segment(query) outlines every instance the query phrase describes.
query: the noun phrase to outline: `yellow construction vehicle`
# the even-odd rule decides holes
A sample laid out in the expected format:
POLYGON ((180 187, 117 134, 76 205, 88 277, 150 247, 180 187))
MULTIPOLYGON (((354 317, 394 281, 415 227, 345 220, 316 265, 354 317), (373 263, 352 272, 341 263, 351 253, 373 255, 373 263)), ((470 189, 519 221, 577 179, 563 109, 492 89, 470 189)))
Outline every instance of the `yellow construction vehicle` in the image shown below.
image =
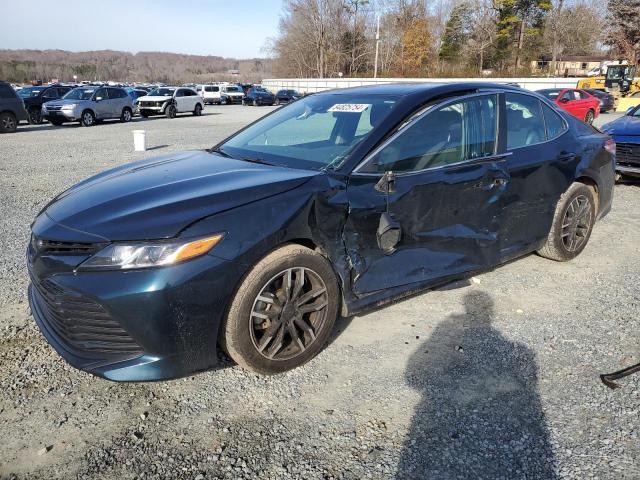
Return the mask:
POLYGON ((640 78, 635 77, 637 68, 635 65, 621 64, 611 64, 606 66, 607 70, 605 75, 591 77, 578 81, 577 88, 586 89, 599 89, 604 90, 614 96, 616 103, 616 111, 625 111, 630 107, 640 104, 640 78))

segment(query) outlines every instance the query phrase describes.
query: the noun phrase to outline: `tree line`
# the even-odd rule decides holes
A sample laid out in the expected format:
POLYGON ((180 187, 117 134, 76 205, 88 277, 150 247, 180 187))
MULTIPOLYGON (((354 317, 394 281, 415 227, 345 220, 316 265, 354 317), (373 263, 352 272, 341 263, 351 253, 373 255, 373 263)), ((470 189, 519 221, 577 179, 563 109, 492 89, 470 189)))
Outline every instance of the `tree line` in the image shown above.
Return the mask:
POLYGON ((271 60, 259 58, 244 60, 214 56, 187 55, 161 52, 141 52, 134 54, 127 52, 107 50, 103 51, 73 52, 58 50, 0 50, 0 79, 16 83, 27 83, 37 81, 49 82, 52 78, 61 81, 73 81, 75 75, 78 81, 85 80, 155 82, 161 82, 169 84, 192 82, 196 83, 214 81, 258 81, 271 74, 271 60))
POLYGON ((267 49, 273 59, 274 74, 285 77, 369 77, 374 75, 390 77, 459 76, 493 75, 498 76, 518 76, 531 74, 531 61, 547 57, 553 72, 558 58, 568 55, 602 55, 636 64, 640 61, 640 0, 284 0, 277 36, 268 41, 267 49))

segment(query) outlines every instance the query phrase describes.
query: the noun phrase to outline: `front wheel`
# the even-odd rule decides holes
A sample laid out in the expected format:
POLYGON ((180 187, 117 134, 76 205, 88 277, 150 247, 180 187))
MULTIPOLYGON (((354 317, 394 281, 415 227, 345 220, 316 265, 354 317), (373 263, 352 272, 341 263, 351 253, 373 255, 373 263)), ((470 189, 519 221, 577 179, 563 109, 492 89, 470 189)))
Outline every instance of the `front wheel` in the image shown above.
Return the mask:
POLYGON ((80 121, 80 124, 85 127, 90 127, 96 124, 96 120, 95 116, 92 111, 88 110, 87 110, 82 113, 80 121))
POLYGON ((557 261, 569 261, 579 255, 586 246, 590 237, 595 222, 597 210, 597 198, 593 189, 582 183, 573 183, 567 191, 561 196, 556 208, 551 228, 546 243, 537 253, 542 256, 557 261))
POLYGON ((595 116, 593 110, 588 110, 588 112, 586 113, 584 121, 588 124, 593 124, 593 123, 595 116))
POLYGON ((335 275, 329 262, 321 255, 305 247, 297 245, 286 245, 269 254, 255 265, 246 276, 235 295, 221 330, 221 344, 234 361, 245 368, 263 374, 275 374, 298 367, 312 358, 323 348, 333 327, 337 315, 340 295, 335 275))
POLYGON ((175 105, 171 104, 167 106, 165 110, 165 114, 167 118, 175 118, 177 113, 177 111, 175 105))
POLYGON ((127 108, 124 108, 122 112, 120 120, 125 123, 126 123, 131 121, 133 116, 131 109, 127 108))

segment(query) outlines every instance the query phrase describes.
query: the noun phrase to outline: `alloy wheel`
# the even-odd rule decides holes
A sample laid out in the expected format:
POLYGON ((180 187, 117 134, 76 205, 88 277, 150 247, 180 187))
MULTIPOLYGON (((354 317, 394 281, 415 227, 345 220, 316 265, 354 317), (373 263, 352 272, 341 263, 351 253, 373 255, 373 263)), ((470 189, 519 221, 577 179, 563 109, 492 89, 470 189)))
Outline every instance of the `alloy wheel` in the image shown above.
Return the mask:
POLYGON ((592 223, 592 210, 590 200, 584 195, 579 195, 574 198, 566 209, 562 224, 561 234, 563 245, 568 252, 574 252, 580 249, 587 240, 592 223))
POLYGON ((261 355, 270 360, 286 360, 299 356, 313 343, 327 320, 327 307, 329 302, 326 285, 320 276, 311 269, 303 267, 295 267, 280 272, 267 282, 254 300, 249 320, 251 337, 254 346, 261 355))
POLYGON ((1 123, 2 129, 5 132, 12 132, 16 130, 16 121, 15 119, 12 115, 8 114, 4 114, 1 119, 1 123))

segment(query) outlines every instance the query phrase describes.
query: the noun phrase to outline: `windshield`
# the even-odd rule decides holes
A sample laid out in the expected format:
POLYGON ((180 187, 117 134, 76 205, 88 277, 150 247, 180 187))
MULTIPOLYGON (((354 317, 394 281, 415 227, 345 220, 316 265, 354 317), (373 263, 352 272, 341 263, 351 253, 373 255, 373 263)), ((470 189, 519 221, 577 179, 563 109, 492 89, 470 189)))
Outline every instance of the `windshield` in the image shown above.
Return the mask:
POLYGON ((17 92, 20 97, 25 98, 36 97, 40 95, 40 94, 44 89, 44 87, 28 87, 22 89, 17 92))
POLYGON ((204 89, 205 92, 215 92, 219 91, 219 87, 215 86, 205 86, 204 89))
POLYGON ((634 74, 632 68, 634 67, 627 65, 622 66, 609 66, 607 70, 607 79, 614 80, 627 79, 632 78, 634 74))
POLYGON ((72 90, 65 95, 64 95, 63 99, 82 100, 87 100, 91 98, 94 93, 96 89, 94 88, 77 88, 72 90))
POLYGON ((561 90, 557 89, 548 89, 544 90, 539 90, 537 93, 551 100, 555 100, 558 96, 561 90))
POLYGON ((147 94, 150 96, 173 96, 175 89, 169 88, 157 88, 152 90, 152 91, 147 94))
POLYGON ((224 90, 227 92, 239 92, 241 91, 239 87, 235 86, 229 86, 224 88, 224 90))
POLYGON ((338 167, 351 151, 370 134, 374 127, 379 126, 396 105, 396 97, 378 95, 320 94, 307 97, 279 110, 241 132, 220 146, 219 150, 224 154, 240 159, 257 160, 267 163, 286 167, 319 170, 338 167))

